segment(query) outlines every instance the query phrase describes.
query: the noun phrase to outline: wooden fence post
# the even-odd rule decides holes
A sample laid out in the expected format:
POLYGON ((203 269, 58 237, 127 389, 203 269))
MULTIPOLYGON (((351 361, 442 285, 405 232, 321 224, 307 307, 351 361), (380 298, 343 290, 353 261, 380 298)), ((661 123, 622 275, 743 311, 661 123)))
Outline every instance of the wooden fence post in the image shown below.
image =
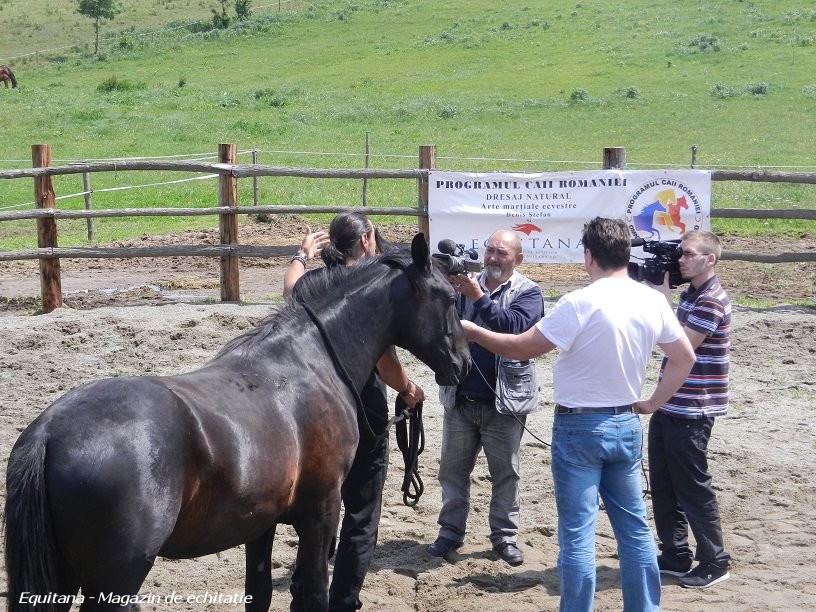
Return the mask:
MULTIPOLYGON (((365 134, 365 151, 364 166, 367 170, 369 167, 369 144, 370 132, 366 131, 365 134)), ((362 195, 362 206, 365 207, 367 206, 367 201, 368 181, 365 177, 363 180, 362 195)))
POLYGON ((624 147, 607 147, 603 149, 603 169, 622 169, 626 167, 626 156, 624 147))
MULTIPOLYGON (((259 184, 258 177, 256 174, 253 178, 253 206, 259 206, 259 184)), ((252 164, 257 166, 258 162, 258 150, 253 148, 252 153, 252 164)))
MULTIPOLYGON (((90 183, 90 172, 83 172, 82 176, 83 178, 84 204, 85 210, 90 211, 92 207, 90 183)), ((93 241, 94 235, 94 222, 92 217, 88 217, 86 220, 87 230, 87 237, 88 241, 93 241)))
MULTIPOLYGON (((429 228, 428 205, 428 201, 429 183, 427 178, 421 178, 419 181, 419 189, 418 208, 426 215, 417 217, 419 230, 425 235, 426 240, 430 240, 429 228)), ((422 145, 419 149, 419 165, 420 169, 436 169, 436 152, 435 145, 422 145)))
MULTIPOLYGON (((49 313, 63 305, 62 299, 60 269, 60 260, 56 258, 39 258, 39 263, 41 294, 43 313, 49 313)), ((34 178, 35 203, 38 209, 55 208, 55 197, 52 176, 39 176, 34 178)), ((37 218, 37 226, 38 248, 57 248, 57 237, 56 218, 37 218)), ((34 167, 47 167, 51 165, 51 156, 50 145, 46 144, 32 145, 32 161, 34 167)))
MULTIPOLYGON (((239 257, 235 255, 228 255, 220 257, 220 289, 221 301, 238 301, 240 297, 239 268, 239 257)), ((237 207, 237 178, 227 174, 219 174, 218 207, 237 207)), ((220 241, 222 245, 238 244, 238 223, 237 214, 219 215, 220 241)), ((236 144, 220 144, 218 149, 219 163, 235 165, 236 161, 236 144)))

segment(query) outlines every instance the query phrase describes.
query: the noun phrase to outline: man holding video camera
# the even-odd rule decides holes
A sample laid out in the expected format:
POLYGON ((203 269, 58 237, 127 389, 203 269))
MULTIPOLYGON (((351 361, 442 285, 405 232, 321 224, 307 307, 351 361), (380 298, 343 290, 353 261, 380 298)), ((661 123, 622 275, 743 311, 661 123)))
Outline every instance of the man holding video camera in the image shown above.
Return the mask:
MULTIPOLYGON (((724 548, 718 505, 707 463, 707 448, 715 417, 725 415, 728 408, 728 393, 731 304, 715 273, 715 267, 721 255, 721 245, 716 235, 707 231, 692 231, 683 235, 678 249, 680 274, 690 285, 680 296, 677 316, 695 351, 696 362, 681 388, 649 419, 648 451, 654 519, 661 550, 658 560, 661 573, 678 576, 681 586, 688 588, 706 588, 729 578, 730 557, 724 548), (692 554, 688 539, 689 526, 697 541, 696 555, 692 554), (692 570, 692 557, 699 562, 692 570)), ((661 288, 671 304, 669 284, 667 279, 661 288)))
POLYGON ((560 349, 553 371, 553 397, 556 403, 552 437, 552 469, 558 520, 560 607, 561 612, 585 612, 592 609, 596 583, 595 535, 600 495, 617 539, 624 610, 656 612, 659 608, 661 586, 654 539, 646 519, 646 510, 641 488, 642 431, 638 414, 652 413, 665 403, 685 379, 694 362, 694 352, 674 314, 659 293, 628 278, 627 268, 631 250, 629 230, 622 220, 596 217, 585 224, 582 236, 585 269, 593 282, 560 298, 551 312, 529 330, 519 335, 496 333, 463 320, 465 336, 497 354, 522 360, 560 349), (648 400, 639 400, 654 345, 660 346, 668 358, 662 378, 648 400))
MULTIPOLYGON (((442 448, 438 477, 442 492, 442 507, 438 520, 440 527, 438 538, 427 549, 431 556, 443 557, 463 544, 470 501, 470 478, 480 449, 484 449, 492 484, 492 492, 488 519, 491 543, 498 556, 513 567, 523 563, 523 555, 517 546, 520 510, 520 443, 527 414, 537 409, 538 392, 534 360, 509 360, 500 358, 478 345, 470 344, 473 367, 467 377, 458 387, 440 387, 440 401, 444 408, 442 448)), ((522 246, 518 236, 510 230, 500 230, 493 233, 485 243, 484 269, 479 275, 459 274, 449 277, 458 293, 457 309, 461 318, 494 331, 517 334, 533 326, 543 315, 543 296, 538 285, 514 270, 523 260, 522 246)))

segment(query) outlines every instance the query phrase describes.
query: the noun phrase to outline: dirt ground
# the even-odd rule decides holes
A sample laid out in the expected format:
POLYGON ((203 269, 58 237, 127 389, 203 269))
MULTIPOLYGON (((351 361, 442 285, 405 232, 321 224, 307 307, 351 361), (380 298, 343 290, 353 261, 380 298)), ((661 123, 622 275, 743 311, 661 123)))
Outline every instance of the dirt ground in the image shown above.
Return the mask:
MULTIPOLYGON (((182 302, 198 299, 219 300, 219 262, 217 258, 170 257, 133 259, 64 259, 60 262, 64 303, 68 308, 85 309, 108 305, 129 305, 182 302)), ((765 264, 736 261, 722 261, 717 270, 731 296, 757 299, 781 303, 806 300, 816 306, 816 263, 765 264)), ((31 312, 39 306, 39 274, 37 260, 0 262, 0 314, 31 312)), ((248 302, 268 302, 279 298, 282 292, 283 277, 290 255, 271 258, 242 258, 240 264, 241 300, 248 302)), ((308 226, 306 221, 296 215, 276 215, 261 219, 252 218, 240 226, 239 237, 242 244, 278 246, 290 246, 293 254, 308 226)), ((583 265, 522 265, 520 270, 541 285, 545 295, 555 296, 584 285, 587 280, 583 265)), ((724 250, 753 253, 816 252, 816 235, 807 235, 787 244, 766 240, 724 237, 724 250)), ((209 245, 218 243, 218 229, 210 229, 121 241, 108 246, 209 245)), ((416 225, 398 224, 380 226, 385 238, 395 243, 409 243, 416 231, 416 225)), ((325 226, 312 225, 312 229, 329 229, 325 226)))
MULTIPOLYGON (((716 422, 709 457, 722 512, 726 544, 733 557, 732 579, 707 591, 684 590, 671 579, 664 583, 662 609, 672 611, 816 610, 816 386, 816 309, 784 304, 791 301, 816 303, 816 264, 749 264, 725 261, 719 275, 732 296, 774 301, 778 305, 764 308, 735 307, 733 330, 731 412, 716 422)), ((230 339, 277 308, 287 258, 241 261, 242 304, 210 303, 217 298, 218 260, 180 258, 172 260, 67 260, 62 265, 66 307, 47 315, 32 316, 39 287, 36 262, 0 263, 0 476, 4 480, 6 459, 20 431, 55 398, 83 382, 106 376, 178 373, 202 366, 230 339)), ((519 541, 526 563, 512 569, 490 550, 487 527, 490 480, 482 457, 472 477, 472 504, 466 545, 447 561, 429 557, 424 549, 436 536, 440 496, 437 478, 442 419, 432 372, 409 355, 401 353, 408 370, 429 396, 424 411, 426 446, 419 463, 426 490, 415 509, 401 504, 402 460, 394 440, 377 550, 362 595, 366 610, 414 611, 513 610, 518 612, 558 609, 556 522, 548 446, 552 416, 551 375, 553 356, 538 361, 541 384, 540 411, 531 417, 522 444, 522 527, 519 541)), ((200 598, 198 603, 145 605, 142 610, 235 610, 234 606, 206 602, 206 596, 242 593, 244 565, 242 546, 214 555, 183 561, 159 560, 142 588, 160 598, 176 593, 200 598)), ((620 610, 622 606, 614 539, 606 517, 600 514, 597 539, 598 575, 596 610, 620 610)), ((297 540, 291 528, 280 525, 273 550, 274 610, 288 610, 288 586, 297 540)), ((242 243, 297 245, 306 224, 295 219, 253 224, 241 227, 242 243)), ((523 271, 539 282, 550 299, 587 281, 579 266, 526 266, 523 271)), ((204 232, 141 240, 197 244, 217 238, 217 233, 204 232)), ((727 250, 766 252, 773 246, 725 239, 727 250)), ((385 227, 386 238, 403 243, 413 232, 413 226, 385 227)), ((815 240, 807 238, 793 250, 813 249, 815 240)), ((0 569, 0 592, 5 590, 5 572, 0 569)))

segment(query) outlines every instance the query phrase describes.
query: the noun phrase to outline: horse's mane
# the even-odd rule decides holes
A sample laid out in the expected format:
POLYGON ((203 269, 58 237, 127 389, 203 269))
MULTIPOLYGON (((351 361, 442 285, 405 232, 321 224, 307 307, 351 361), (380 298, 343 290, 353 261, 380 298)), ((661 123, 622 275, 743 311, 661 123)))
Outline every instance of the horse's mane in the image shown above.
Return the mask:
POLYGON ((268 316, 255 327, 229 341, 219 352, 214 359, 239 349, 246 353, 257 343, 261 342, 280 328, 301 317, 304 312, 301 303, 307 303, 317 312, 327 306, 335 303, 345 295, 370 286, 377 286, 379 278, 388 274, 391 270, 398 268, 409 272, 408 276, 413 286, 418 287, 418 276, 411 273, 411 256, 403 249, 394 249, 382 255, 366 258, 351 266, 338 265, 313 271, 301 277, 295 286, 292 298, 281 310, 268 316))

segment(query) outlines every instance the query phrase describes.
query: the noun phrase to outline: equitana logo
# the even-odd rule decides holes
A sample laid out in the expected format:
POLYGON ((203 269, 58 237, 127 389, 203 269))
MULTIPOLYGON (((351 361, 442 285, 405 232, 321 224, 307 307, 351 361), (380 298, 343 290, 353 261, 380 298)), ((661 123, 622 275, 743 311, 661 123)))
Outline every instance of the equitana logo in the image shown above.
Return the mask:
POLYGON ((514 225, 511 229, 517 232, 523 233, 529 237, 532 233, 541 233, 543 229, 531 223, 523 223, 514 225))
POLYGON ((679 181, 669 178, 650 180, 636 189, 629 200, 626 212, 626 218, 631 234, 647 240, 668 240, 680 238, 685 232, 702 228, 703 216, 699 198, 689 186, 679 181))

